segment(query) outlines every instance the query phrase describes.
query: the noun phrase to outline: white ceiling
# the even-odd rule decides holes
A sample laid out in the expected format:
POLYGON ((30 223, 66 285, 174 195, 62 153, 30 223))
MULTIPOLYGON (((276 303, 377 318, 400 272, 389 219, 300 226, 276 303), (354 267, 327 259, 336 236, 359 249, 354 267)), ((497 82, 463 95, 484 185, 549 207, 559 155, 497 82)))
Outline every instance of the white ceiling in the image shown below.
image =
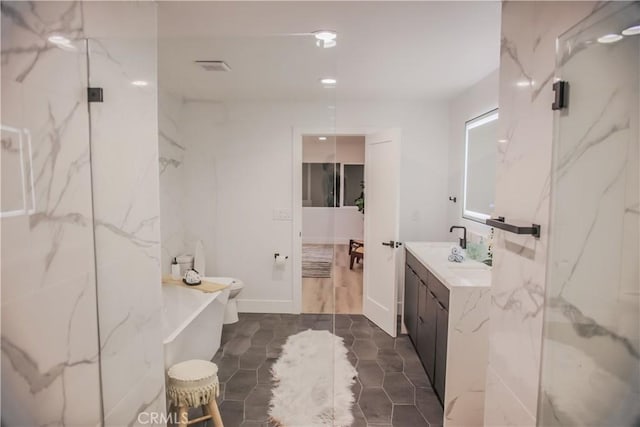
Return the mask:
POLYGON ((188 99, 229 100, 374 100, 437 99, 448 98, 470 86, 497 68, 499 63, 500 25, 500 3, 496 1, 438 2, 305 2, 196 2, 173 1, 159 3, 159 73, 161 87, 188 99), (316 48, 313 36, 303 34, 319 29, 334 29, 338 32, 337 47, 329 49, 316 48), (206 72, 193 63, 198 59, 225 60, 232 69, 229 73, 206 72), (317 79, 326 76, 336 77, 339 81, 335 89, 323 89, 317 79))

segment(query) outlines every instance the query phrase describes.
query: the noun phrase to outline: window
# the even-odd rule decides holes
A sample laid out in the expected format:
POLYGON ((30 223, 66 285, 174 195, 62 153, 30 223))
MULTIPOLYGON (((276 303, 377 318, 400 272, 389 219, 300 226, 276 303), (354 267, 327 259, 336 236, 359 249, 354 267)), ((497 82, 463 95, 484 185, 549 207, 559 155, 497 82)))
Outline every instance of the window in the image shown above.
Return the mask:
POLYGON ((334 207, 347 206, 356 207, 355 200, 360 197, 362 190, 362 184, 364 180, 364 165, 360 164, 308 163, 302 163, 302 198, 304 207, 334 207))
POLYGON ((362 185, 364 181, 364 165, 358 164, 345 164, 343 167, 343 171, 344 201, 343 206, 356 206, 355 201, 362 194, 362 185))
POLYGON ((335 207, 340 205, 340 164, 328 163, 302 163, 302 192, 303 206, 308 207, 335 207))

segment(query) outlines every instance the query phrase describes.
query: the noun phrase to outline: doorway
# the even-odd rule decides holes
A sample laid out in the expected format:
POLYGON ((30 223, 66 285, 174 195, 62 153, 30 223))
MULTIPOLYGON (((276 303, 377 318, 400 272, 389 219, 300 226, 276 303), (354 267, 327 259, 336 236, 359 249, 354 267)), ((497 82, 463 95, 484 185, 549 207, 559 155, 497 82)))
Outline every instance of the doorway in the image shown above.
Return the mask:
POLYGON ((301 313, 312 313, 362 314, 364 254, 364 185, 365 163, 365 135, 340 135, 302 134, 301 177, 302 240, 301 251, 301 313))

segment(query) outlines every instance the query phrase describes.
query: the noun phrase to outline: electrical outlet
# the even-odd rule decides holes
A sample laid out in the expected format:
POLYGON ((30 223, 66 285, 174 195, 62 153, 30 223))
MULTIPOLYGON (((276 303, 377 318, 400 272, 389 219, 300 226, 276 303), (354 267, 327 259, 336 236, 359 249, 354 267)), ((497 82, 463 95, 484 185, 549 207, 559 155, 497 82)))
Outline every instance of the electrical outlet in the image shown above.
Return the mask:
POLYGON ((291 211, 290 209, 274 209, 272 214, 273 220, 280 221, 290 221, 292 220, 292 216, 291 211))

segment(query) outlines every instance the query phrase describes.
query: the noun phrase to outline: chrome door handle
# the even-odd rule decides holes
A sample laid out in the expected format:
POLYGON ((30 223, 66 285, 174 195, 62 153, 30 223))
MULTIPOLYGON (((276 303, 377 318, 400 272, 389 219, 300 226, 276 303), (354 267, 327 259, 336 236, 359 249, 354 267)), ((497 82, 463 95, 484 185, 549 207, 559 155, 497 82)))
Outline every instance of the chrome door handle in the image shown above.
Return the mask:
POLYGON ((403 244, 400 242, 398 242, 391 240, 388 242, 382 242, 382 245, 391 247, 392 248, 397 248, 403 244))

